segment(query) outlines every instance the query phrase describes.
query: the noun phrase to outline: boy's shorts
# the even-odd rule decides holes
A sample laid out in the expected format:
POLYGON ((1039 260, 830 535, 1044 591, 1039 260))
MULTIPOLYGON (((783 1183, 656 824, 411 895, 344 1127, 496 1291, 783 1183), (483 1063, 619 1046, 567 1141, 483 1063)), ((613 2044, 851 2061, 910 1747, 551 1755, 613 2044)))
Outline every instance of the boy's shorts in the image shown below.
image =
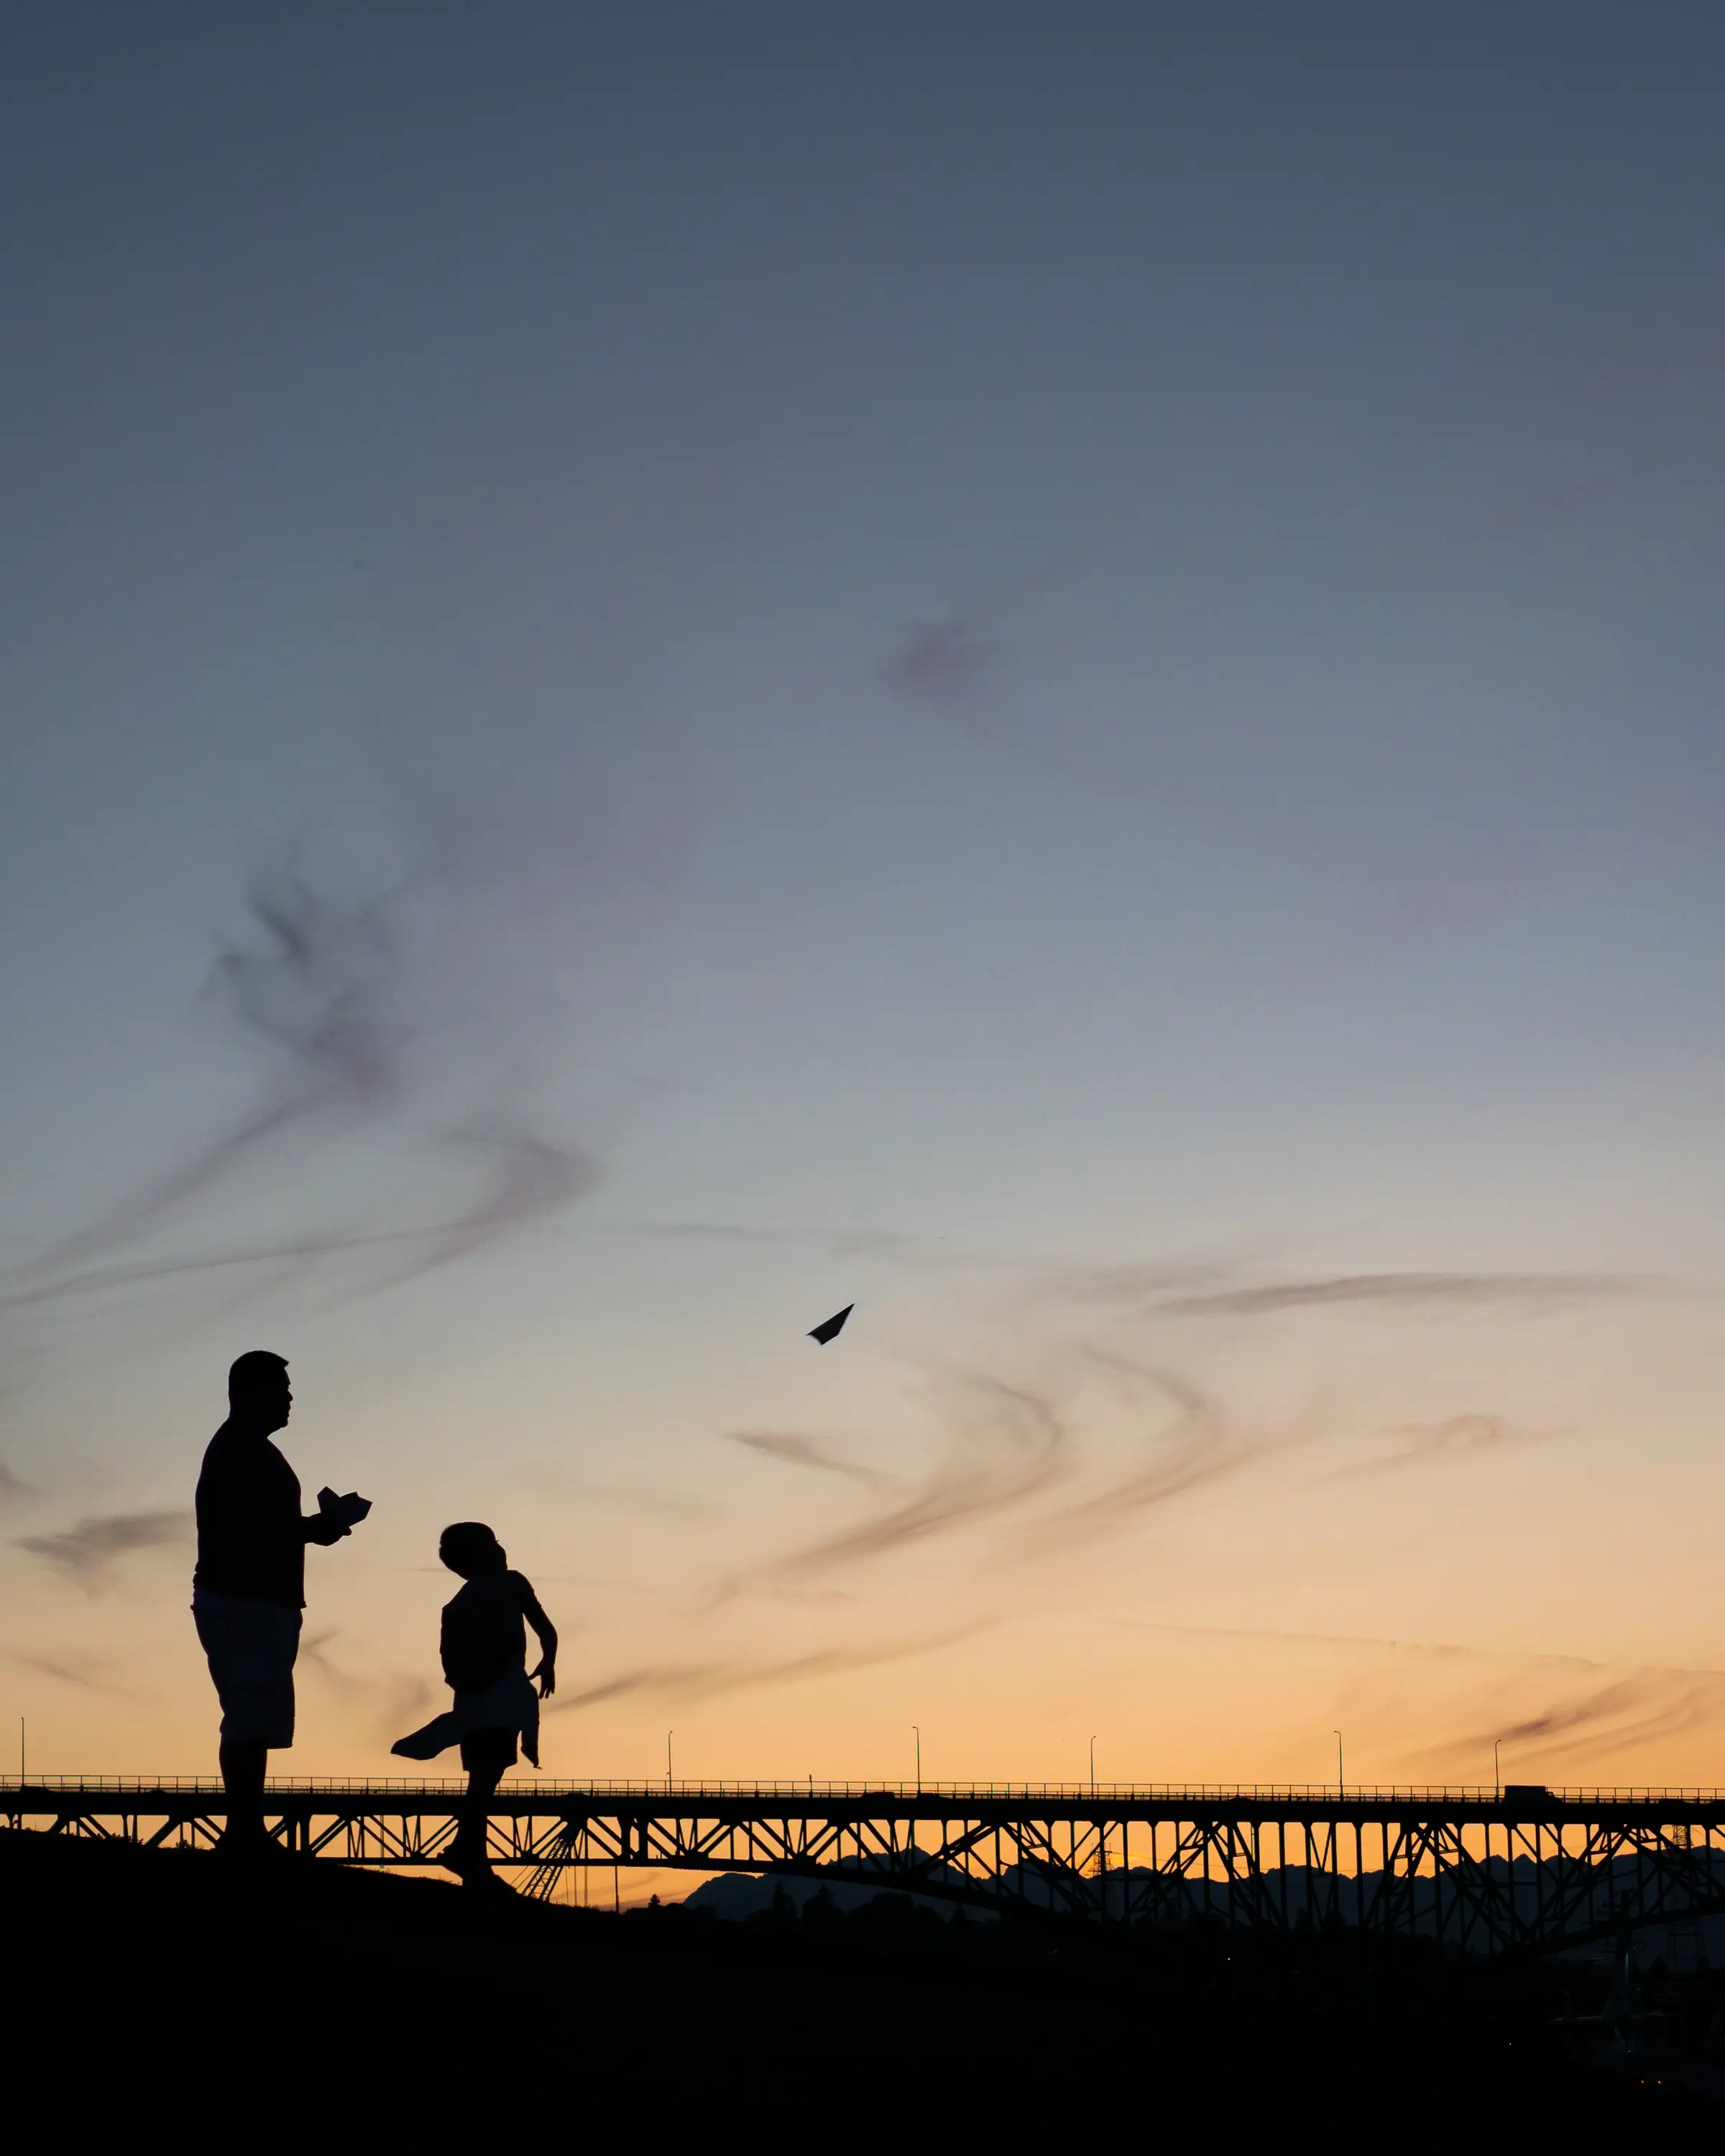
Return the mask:
POLYGON ((192 1613, 223 1710, 219 1734, 225 1742, 256 1743, 273 1749, 292 1746, 295 1707, 293 1673, 300 1635, 302 1612, 265 1599, 234 1596, 199 1589, 195 1594, 192 1613))
POLYGON ((502 1771, 517 1763, 519 1754, 517 1731, 506 1727, 485 1727, 470 1732, 460 1739, 460 1758, 463 1768, 469 1772, 502 1771))

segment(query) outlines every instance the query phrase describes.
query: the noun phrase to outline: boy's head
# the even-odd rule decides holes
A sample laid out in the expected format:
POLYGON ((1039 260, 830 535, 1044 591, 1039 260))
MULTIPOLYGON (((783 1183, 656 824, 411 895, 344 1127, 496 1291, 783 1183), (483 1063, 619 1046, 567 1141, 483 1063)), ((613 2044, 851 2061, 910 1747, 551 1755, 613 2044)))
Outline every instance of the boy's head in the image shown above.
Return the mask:
POLYGON ((447 1568, 466 1579, 506 1569, 506 1555, 490 1527, 478 1522, 460 1522, 444 1528, 439 1540, 439 1558, 447 1568))

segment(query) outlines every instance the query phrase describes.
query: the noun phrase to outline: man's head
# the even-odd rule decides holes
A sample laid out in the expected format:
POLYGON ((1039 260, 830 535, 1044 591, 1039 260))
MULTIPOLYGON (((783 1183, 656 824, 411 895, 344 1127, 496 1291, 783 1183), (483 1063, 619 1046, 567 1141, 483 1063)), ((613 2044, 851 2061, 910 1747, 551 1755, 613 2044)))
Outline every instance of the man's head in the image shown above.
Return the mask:
POLYGON ((241 1355, 231 1364, 228 1374, 228 1396, 231 1418, 266 1435, 285 1427, 290 1419, 292 1399, 285 1359, 269 1351, 254 1350, 241 1355))
POLYGON ((490 1527, 476 1522, 460 1522, 444 1528, 439 1540, 439 1558, 446 1567, 467 1580, 507 1568, 506 1555, 490 1527))

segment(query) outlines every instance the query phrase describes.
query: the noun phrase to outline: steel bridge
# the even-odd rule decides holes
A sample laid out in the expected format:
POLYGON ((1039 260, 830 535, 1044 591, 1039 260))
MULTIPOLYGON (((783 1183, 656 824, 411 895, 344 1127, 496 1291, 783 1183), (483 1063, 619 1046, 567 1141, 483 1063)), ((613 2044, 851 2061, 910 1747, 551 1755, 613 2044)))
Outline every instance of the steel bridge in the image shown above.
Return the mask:
MULTIPOLYGON (((1037 1911, 1137 1927, 1207 1920, 1229 1927, 1279 1929, 1343 1925, 1433 1938, 1476 1953, 1581 1946, 1644 1924, 1690 1925, 1725 1911, 1725 1792, 1686 1789, 1155 1788, 1082 1784, 874 1784, 803 1782, 570 1784, 540 1779, 505 1788, 489 1805, 490 1853, 528 1892, 549 1897, 561 1880, 598 1868, 751 1873, 819 1881, 846 1896, 904 1891, 991 1914, 1037 1911)), ((440 1866, 457 1825, 459 1781, 270 1782, 265 1796, 270 1830, 286 1848, 350 1864, 402 1869, 440 1866)), ((225 1813, 219 1784, 196 1779, 57 1777, 0 1785, 0 1815, 15 1827, 157 1847, 206 1848, 219 1833, 225 1813)))

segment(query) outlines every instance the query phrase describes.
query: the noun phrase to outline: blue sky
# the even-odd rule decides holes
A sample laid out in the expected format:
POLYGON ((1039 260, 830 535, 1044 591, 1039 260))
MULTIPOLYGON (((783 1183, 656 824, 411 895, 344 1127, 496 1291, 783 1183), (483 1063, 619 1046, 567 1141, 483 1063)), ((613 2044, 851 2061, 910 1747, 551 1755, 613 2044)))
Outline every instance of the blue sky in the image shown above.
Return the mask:
POLYGON ((714 1770, 872 1771, 932 1699, 957 1771, 1050 1773, 1104 1714, 1122 1774, 1314 1775, 1344 1702, 1379 1774, 1461 1773, 1486 1725, 1528 1728, 1554 1779, 1717 1772, 1708 1536, 1718 1394, 1722 434, 1724 27, 1709 8, 14 8, 3 32, 7 731, 0 917, 4 1667, 64 1765, 193 1764, 208 1710, 182 1596, 182 1513, 233 1353, 267 1343, 293 1359, 300 1471, 374 1496, 365 1536, 315 1563, 305 1759, 361 1769, 429 1675, 441 1520, 477 1512, 560 1594, 590 1702, 556 1722, 569 1772, 650 1766, 669 1717, 698 1724, 714 1770), (824 1353, 802 1332, 855 1297, 853 1328, 824 1353))

